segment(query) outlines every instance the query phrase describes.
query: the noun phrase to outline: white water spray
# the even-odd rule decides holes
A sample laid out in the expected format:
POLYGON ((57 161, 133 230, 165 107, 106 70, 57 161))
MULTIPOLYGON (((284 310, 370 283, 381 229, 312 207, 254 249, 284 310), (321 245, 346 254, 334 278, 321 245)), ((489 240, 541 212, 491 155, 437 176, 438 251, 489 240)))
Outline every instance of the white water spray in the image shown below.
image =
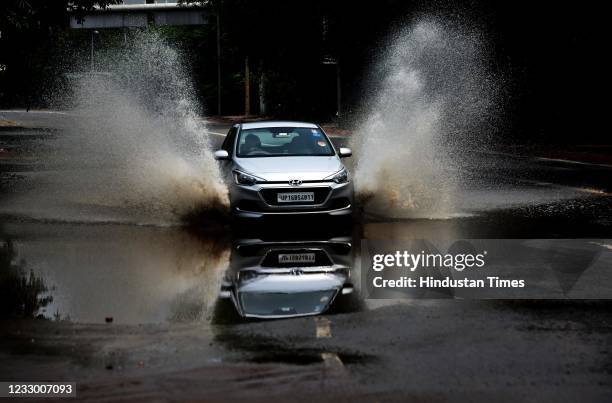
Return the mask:
POLYGON ((48 219, 96 221, 123 221, 159 224, 172 224, 195 211, 224 210, 228 203, 227 191, 209 147, 205 125, 197 118, 200 111, 189 75, 179 53, 155 33, 145 32, 135 36, 131 46, 110 52, 97 61, 99 73, 77 75, 66 94, 70 94, 68 100, 73 106, 68 127, 59 134, 55 146, 55 152, 47 164, 58 169, 46 173, 42 184, 38 183, 17 203, 25 214, 48 219))
POLYGON ((351 142, 359 157, 355 172, 356 189, 367 211, 387 216, 419 218, 441 218, 455 215, 455 197, 461 174, 456 153, 467 152, 464 138, 472 136, 469 132, 487 117, 488 110, 492 104, 493 82, 485 67, 481 41, 476 33, 454 27, 434 19, 424 19, 413 24, 395 36, 373 75, 379 82, 374 83, 373 98, 364 121, 351 142))

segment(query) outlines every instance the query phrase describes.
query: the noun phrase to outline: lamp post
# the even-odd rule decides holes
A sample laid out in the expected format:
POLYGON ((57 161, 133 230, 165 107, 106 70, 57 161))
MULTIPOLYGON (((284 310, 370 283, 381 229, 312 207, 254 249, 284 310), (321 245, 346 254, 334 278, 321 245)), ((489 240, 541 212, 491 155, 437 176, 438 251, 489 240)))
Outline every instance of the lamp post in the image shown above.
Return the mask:
POLYGON ((249 59, 247 55, 245 58, 245 116, 249 116, 250 114, 250 72, 249 59))
POLYGON ((100 33, 96 30, 93 30, 91 34, 91 50, 90 65, 90 69, 92 73, 94 70, 94 36, 100 33))
POLYGON ((218 2, 216 13, 216 39, 217 61, 217 114, 221 116, 221 53, 221 29, 220 25, 221 1, 218 2))
POLYGON ((341 113, 341 108, 342 104, 341 101, 341 87, 342 89, 341 80, 341 74, 340 67, 339 58, 328 55, 323 56, 322 64, 327 65, 335 65, 336 74, 336 104, 337 116, 340 117, 341 113))

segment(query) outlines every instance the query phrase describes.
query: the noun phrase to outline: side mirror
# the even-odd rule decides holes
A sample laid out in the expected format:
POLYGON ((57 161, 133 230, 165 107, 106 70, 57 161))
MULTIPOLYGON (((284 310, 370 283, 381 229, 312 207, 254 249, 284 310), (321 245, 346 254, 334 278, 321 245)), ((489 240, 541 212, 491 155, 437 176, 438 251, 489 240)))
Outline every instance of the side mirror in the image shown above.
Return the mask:
POLYGON ((231 298, 231 284, 228 280, 224 279, 222 282, 218 296, 219 299, 227 299, 231 298))
POLYGON ((339 157, 342 158, 348 157, 352 156, 352 151, 350 148, 342 147, 339 150, 339 157))
POLYGON ((214 152, 214 156, 215 160, 225 160, 229 159, 229 155, 227 151, 225 150, 218 150, 214 152))

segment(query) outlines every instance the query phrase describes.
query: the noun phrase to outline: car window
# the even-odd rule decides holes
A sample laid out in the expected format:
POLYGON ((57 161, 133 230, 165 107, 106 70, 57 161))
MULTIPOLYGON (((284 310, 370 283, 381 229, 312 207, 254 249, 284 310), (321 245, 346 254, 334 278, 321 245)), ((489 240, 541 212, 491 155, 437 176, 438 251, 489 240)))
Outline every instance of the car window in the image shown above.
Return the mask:
POLYGON ((237 156, 245 158, 256 157, 293 156, 327 156, 334 155, 333 148, 327 138, 321 130, 317 128, 289 127, 273 127, 271 128, 259 128, 242 130, 239 135, 239 139, 237 143, 237 156))
POLYGON ((335 290, 322 290, 320 291, 313 291, 289 293, 244 292, 240 293, 240 298, 244 312, 248 314, 266 316, 277 315, 282 316, 286 316, 321 313, 333 299, 335 290))

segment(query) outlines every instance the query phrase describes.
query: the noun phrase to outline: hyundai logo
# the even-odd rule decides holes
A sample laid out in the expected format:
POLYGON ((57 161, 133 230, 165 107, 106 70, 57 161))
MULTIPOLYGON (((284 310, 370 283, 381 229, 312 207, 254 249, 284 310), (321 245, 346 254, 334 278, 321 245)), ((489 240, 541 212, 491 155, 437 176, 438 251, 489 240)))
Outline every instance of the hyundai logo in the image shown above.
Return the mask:
POLYGON ((293 179, 294 180, 290 180, 288 183, 293 186, 298 186, 302 184, 302 181, 301 180, 293 179))

